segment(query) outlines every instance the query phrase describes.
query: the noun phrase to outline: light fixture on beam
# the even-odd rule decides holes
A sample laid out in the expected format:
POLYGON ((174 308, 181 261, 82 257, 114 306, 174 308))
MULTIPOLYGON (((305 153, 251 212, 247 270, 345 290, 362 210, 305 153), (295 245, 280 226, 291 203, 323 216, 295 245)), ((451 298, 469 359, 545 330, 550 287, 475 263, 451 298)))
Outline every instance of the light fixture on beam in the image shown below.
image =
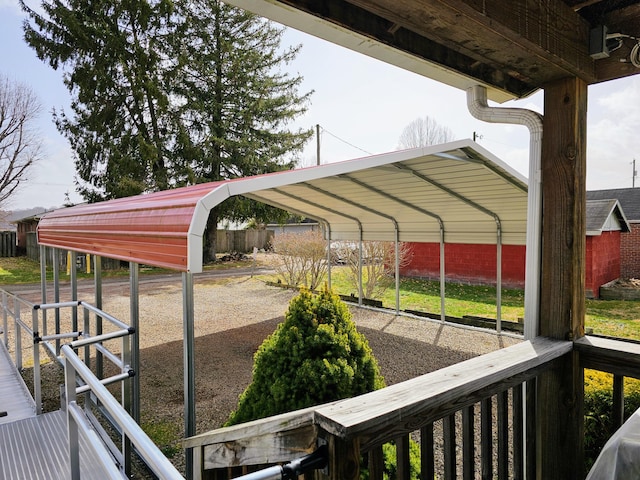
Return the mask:
POLYGON ((590 29, 589 54, 594 60, 606 58, 610 57, 610 52, 607 46, 607 27, 604 25, 600 25, 590 29))
POLYGON ((611 53, 621 48, 624 44, 626 40, 631 40, 635 42, 629 51, 629 56, 620 57, 620 62, 624 63, 629 62, 636 68, 640 68, 640 39, 633 36, 622 33, 608 33, 608 29, 604 24, 591 29, 590 33, 589 54, 595 60, 611 57, 611 53))

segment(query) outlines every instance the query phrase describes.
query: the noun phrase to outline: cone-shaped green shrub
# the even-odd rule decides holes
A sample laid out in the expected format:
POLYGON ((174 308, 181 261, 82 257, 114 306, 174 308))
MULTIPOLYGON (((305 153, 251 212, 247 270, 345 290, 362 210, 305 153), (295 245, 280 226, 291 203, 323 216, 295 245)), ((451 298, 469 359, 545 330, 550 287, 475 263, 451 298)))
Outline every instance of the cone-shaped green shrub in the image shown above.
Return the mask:
POLYGON ((375 359, 365 337, 357 331, 350 312, 345 304, 325 287, 319 295, 315 296, 305 289, 291 301, 283 323, 279 324, 275 332, 266 339, 255 354, 252 382, 240 396, 237 410, 232 413, 226 425, 237 424, 335 400, 351 397, 384 387, 384 382, 375 359))

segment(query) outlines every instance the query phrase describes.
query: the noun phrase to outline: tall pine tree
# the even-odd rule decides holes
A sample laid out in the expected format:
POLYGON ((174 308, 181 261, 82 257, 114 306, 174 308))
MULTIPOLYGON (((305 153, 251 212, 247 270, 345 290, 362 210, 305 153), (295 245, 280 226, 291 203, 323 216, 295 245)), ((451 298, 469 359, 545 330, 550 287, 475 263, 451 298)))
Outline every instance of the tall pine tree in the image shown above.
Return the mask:
MULTIPOLYGON (((288 64, 297 56, 300 46, 281 51, 280 46, 283 30, 247 12, 227 5, 220 1, 197 0, 176 3, 171 45, 176 63, 172 69, 172 76, 182 130, 177 136, 176 150, 181 152, 180 159, 183 163, 177 168, 175 180, 184 184, 229 179, 293 168, 296 160, 292 153, 300 152, 311 134, 311 130, 291 132, 287 127, 289 122, 305 111, 311 93, 301 96, 296 92, 303 78, 280 73, 280 67, 288 64)), ((243 198, 232 198, 210 213, 208 231, 214 231, 218 218, 238 220, 254 217, 263 222, 275 213, 263 205, 243 198)))
MULTIPOLYGON (((300 47, 281 49, 282 29, 254 15, 216 0, 198 0, 176 3, 166 0, 43 0, 41 15, 20 1, 30 20, 24 23, 25 40, 51 67, 64 70, 64 81, 72 96, 71 112, 55 112, 57 128, 68 138, 75 154, 78 190, 89 202, 198 183, 228 179, 292 168, 312 130, 290 130, 289 123, 306 110, 311 93, 297 93, 303 78, 283 73, 280 69, 294 59, 300 47)), ((276 213, 243 198, 223 203, 211 216, 208 229, 213 233, 218 218, 263 220, 276 213)))

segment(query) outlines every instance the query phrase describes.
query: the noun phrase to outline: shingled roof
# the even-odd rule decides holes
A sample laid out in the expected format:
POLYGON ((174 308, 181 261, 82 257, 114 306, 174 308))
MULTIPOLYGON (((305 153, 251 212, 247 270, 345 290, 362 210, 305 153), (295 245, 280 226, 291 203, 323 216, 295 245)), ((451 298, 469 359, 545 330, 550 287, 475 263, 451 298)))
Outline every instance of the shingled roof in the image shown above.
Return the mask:
POLYGON ((594 200, 617 199, 621 206, 628 221, 633 223, 640 222, 640 188, 623 188, 619 189, 597 190, 591 191, 587 191, 587 200, 594 200))
POLYGON ((599 235, 604 231, 611 230, 613 226, 610 220, 612 217, 616 219, 621 231, 625 232, 629 232, 630 228, 624 213, 617 199, 604 199, 602 200, 588 200, 586 203, 586 217, 587 223, 586 227, 587 235, 599 235))

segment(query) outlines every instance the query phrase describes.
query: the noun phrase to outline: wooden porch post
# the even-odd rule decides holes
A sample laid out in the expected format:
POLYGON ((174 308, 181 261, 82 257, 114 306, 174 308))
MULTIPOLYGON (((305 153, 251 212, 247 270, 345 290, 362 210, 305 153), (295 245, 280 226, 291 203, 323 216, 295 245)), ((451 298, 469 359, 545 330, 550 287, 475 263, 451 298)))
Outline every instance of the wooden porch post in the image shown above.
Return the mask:
MULTIPOLYGON (((587 84, 578 78, 566 78, 546 85, 544 91, 544 129, 542 145, 543 237, 540 307, 540 335, 558 339, 572 340, 584 336, 585 291, 585 246, 586 224, 585 208, 587 84)), ((537 404, 537 479, 584 479, 583 416, 583 373, 580 367, 577 353, 572 352, 559 360, 555 367, 539 377, 537 404)))

